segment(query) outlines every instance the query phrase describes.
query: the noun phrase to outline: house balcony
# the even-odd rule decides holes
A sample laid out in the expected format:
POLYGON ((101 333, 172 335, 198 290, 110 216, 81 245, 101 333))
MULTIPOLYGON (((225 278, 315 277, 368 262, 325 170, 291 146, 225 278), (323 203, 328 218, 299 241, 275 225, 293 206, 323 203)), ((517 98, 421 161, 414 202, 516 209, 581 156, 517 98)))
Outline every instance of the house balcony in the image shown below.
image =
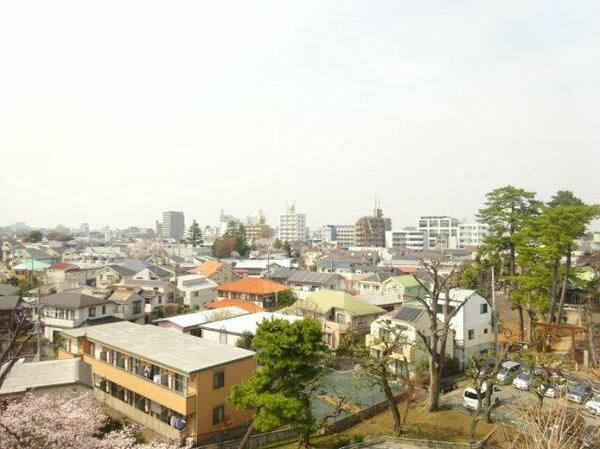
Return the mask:
POLYGON ((196 394, 184 393, 180 393, 168 387, 114 365, 95 358, 85 353, 83 355, 83 361, 91 366, 93 373, 156 402, 184 416, 187 416, 195 411, 196 394))
POLYGON ((187 429, 179 430, 175 428, 155 417, 107 393, 95 388, 93 394, 96 399, 102 402, 112 409, 130 418, 134 421, 143 426, 169 439, 181 442, 187 435, 187 429))

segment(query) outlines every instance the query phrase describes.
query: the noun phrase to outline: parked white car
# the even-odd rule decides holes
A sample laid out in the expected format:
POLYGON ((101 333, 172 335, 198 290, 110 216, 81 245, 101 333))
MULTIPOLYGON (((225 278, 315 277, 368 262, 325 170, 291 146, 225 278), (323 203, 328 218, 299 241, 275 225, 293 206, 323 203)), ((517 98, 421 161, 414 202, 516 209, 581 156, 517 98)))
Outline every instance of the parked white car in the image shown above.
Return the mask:
POLYGON ((521 369, 521 364, 517 362, 509 361, 503 363, 496 377, 497 381, 501 384, 508 384, 520 373, 521 369))
POLYGON ((600 415, 600 396, 594 396, 592 399, 588 400, 585 404, 585 409, 590 413, 596 415, 600 415))
MULTIPOLYGON (((464 390, 463 395, 463 406, 470 410, 477 410, 478 402, 478 395, 476 389, 472 387, 469 387, 464 390)), ((491 394, 491 399, 492 403, 498 403, 499 401, 498 395, 496 394, 501 389, 495 386, 491 394)), ((485 398, 487 390, 487 384, 484 382, 481 387, 481 400, 485 402, 485 398)), ((483 402, 481 406, 484 406, 483 402)))
POLYGON ((527 391, 531 388, 532 382, 532 376, 530 373, 524 372, 520 372, 514 379, 512 383, 514 387, 520 390, 527 391))

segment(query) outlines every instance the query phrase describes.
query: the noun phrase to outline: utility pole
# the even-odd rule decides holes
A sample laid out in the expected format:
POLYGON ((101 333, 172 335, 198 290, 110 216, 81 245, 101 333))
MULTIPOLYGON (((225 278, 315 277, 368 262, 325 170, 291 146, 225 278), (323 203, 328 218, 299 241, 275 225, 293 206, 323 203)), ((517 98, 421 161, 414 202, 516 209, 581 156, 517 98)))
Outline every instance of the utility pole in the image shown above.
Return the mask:
POLYGON ((494 347, 496 358, 496 362, 498 362, 499 343, 498 318, 496 308, 495 282, 495 268, 492 263, 491 270, 491 282, 492 304, 492 322, 494 337, 494 347))

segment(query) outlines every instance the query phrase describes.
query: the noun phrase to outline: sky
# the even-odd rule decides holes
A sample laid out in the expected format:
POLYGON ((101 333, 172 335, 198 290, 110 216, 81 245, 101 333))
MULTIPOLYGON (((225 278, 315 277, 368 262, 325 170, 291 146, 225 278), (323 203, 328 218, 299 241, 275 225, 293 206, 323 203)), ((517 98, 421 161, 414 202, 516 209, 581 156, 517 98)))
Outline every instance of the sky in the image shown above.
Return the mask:
POLYGON ((446 214, 470 221, 490 189, 509 184, 536 191, 544 200, 560 189, 570 189, 587 202, 600 203, 600 4, 596 1, 330 1, 112 1, 94 2, 48 0, 0 2, 0 226, 23 220, 30 226, 78 225, 85 221, 96 227, 152 226, 163 210, 183 210, 188 221, 215 224, 221 210, 242 217, 262 210, 273 225, 292 201, 313 229, 323 224, 346 224, 371 211, 376 197, 395 228, 415 224, 419 215, 446 214))

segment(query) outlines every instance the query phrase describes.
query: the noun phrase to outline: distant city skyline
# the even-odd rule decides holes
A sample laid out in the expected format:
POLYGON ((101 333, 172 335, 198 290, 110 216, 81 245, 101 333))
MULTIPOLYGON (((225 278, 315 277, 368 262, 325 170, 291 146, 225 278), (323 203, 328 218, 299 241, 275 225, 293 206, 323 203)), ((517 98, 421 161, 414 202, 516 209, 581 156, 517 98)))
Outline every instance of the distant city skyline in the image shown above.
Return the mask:
POLYGON ((135 1, 102 5, 58 1, 6 2, 0 15, 0 40, 13 43, 3 47, 0 80, 0 190, 3 194, 0 222, 26 221, 31 226, 79 225, 86 221, 93 227, 153 226, 164 210, 182 210, 190 220, 214 224, 221 208, 242 218, 262 208, 270 224, 276 224, 288 201, 294 201, 312 230, 323 224, 346 224, 371 211, 374 198, 381 198, 384 213, 399 227, 413 224, 419 215, 446 214, 471 220, 490 189, 510 184, 538 192, 540 199, 548 199, 558 189, 569 189, 588 203, 600 203, 600 63, 598 51, 597 1, 554 1, 551 7, 540 1, 499 2, 317 1, 257 3, 181 2, 167 6, 135 1))

